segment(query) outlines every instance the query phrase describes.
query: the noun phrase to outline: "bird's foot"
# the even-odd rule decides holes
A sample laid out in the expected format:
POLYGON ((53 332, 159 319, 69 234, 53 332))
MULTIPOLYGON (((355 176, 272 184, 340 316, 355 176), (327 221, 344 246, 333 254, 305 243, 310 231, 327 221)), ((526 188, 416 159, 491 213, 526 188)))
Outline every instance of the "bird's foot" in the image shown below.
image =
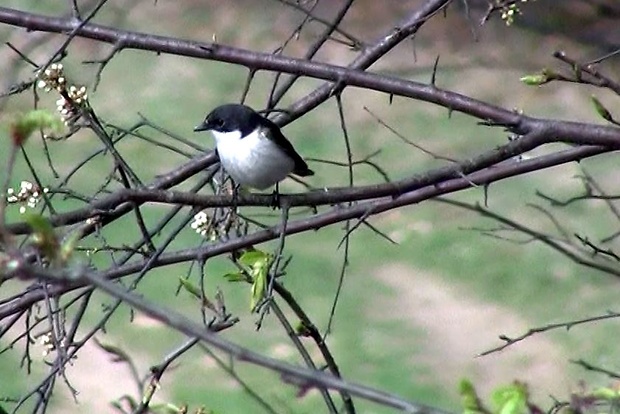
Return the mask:
POLYGON ((280 203, 281 201, 279 190, 279 186, 277 182, 275 185, 275 189, 272 194, 271 207, 275 210, 282 207, 280 203))
POLYGON ((240 191, 241 186, 233 181, 232 182, 232 208, 233 212, 236 212, 238 208, 238 199, 240 191))
POLYGON ((272 198, 270 204, 271 207, 275 210, 279 208, 280 208, 280 200, 281 200, 279 192, 277 188, 273 191, 273 192, 271 196, 272 198))

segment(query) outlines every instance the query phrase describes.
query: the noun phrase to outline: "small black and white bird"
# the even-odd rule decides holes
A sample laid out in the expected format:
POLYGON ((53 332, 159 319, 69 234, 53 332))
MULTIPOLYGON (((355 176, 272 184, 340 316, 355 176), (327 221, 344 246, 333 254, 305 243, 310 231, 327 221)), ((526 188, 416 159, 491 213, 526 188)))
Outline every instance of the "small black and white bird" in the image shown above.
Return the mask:
POLYGON ((196 131, 211 131, 216 141, 217 152, 224 169, 231 177, 238 184, 261 190, 278 183, 292 173, 299 176, 310 176, 314 173, 285 137, 277 125, 247 106, 238 104, 226 104, 216 108, 207 115, 203 123, 193 129, 196 131))

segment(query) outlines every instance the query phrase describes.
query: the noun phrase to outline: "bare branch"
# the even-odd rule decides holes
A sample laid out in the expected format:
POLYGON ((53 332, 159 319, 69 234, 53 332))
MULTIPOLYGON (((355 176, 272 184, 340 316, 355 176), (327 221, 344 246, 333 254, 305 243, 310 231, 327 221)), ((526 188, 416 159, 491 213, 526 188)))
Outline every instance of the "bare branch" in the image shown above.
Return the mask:
POLYGON ((550 324, 543 326, 530 329, 523 334, 513 338, 511 338, 505 335, 500 335, 500 339, 505 342, 504 344, 483 352, 478 355, 478 357, 484 356, 501 351, 508 347, 524 340, 534 335, 552 330, 561 329, 570 330, 572 327, 584 324, 588 324, 602 320, 613 319, 620 317, 620 313, 612 312, 611 311, 606 314, 572 321, 550 324))

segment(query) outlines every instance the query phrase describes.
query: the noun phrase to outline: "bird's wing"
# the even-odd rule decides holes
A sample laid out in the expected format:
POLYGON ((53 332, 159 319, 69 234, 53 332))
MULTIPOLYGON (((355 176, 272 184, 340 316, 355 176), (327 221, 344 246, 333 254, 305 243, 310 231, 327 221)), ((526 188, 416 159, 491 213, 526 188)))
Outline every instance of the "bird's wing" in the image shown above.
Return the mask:
POLYGON ((280 129, 275 123, 261 116, 263 120, 263 132, 266 134, 270 134, 274 141, 282 148, 285 153, 293 159, 294 165, 293 174, 301 176, 309 176, 314 174, 314 172, 308 168, 307 164, 303 159, 296 151, 291 143, 285 138, 280 129))

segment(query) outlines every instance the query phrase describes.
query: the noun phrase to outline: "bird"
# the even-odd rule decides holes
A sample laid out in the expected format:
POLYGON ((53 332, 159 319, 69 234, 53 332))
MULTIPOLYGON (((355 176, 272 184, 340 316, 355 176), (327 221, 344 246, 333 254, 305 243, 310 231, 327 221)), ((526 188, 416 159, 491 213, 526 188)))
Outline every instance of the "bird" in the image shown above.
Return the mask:
POLYGON ((223 169, 227 172, 236 184, 260 190, 276 185, 283 180, 291 173, 303 177, 315 175, 288 140, 277 125, 248 106, 240 104, 226 104, 217 107, 208 114, 202 123, 194 128, 194 132, 210 131, 215 139, 217 152, 223 169))

